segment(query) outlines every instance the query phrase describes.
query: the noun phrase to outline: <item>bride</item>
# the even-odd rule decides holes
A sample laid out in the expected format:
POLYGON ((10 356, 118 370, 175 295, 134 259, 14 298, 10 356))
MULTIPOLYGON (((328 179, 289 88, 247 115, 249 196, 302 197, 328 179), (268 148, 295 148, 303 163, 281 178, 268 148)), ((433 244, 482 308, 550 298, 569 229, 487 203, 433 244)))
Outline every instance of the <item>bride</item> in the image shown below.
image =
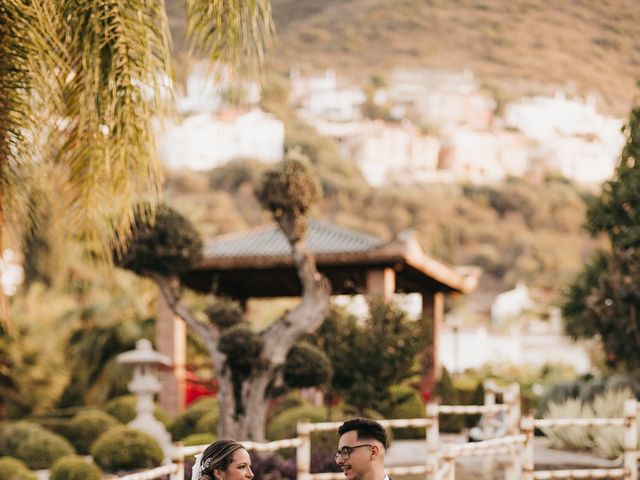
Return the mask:
POLYGON ((251 480, 254 476, 251 467, 251 460, 248 452, 241 443, 231 440, 219 440, 208 446, 202 454, 196 455, 196 461, 193 468, 192 480, 251 480))

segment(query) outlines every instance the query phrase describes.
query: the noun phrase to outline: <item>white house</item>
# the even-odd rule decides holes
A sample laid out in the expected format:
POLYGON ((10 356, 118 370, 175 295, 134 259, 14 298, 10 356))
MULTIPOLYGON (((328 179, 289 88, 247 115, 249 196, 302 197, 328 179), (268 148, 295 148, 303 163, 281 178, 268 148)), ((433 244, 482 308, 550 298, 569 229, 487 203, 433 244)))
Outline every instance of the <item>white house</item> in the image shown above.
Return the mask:
POLYGON ((228 69, 218 66, 213 66, 206 62, 199 62, 191 66, 187 75, 183 93, 177 96, 176 103, 179 111, 187 115, 206 112, 211 113, 221 110, 229 96, 232 88, 238 90, 244 106, 256 106, 260 101, 261 96, 259 84, 251 81, 232 82, 232 76, 228 69))
POLYGON ((517 317, 525 310, 529 308, 533 305, 527 286, 523 283, 519 282, 514 289, 498 294, 491 307, 491 317, 493 325, 504 325, 510 319, 517 317))
POLYGON ((548 140, 540 145, 537 155, 547 171, 555 172, 578 183, 596 185, 612 177, 622 148, 622 142, 606 142, 596 138, 558 136, 548 140))
POLYGON ((401 117, 409 116, 423 123, 436 126, 447 127, 458 125, 466 125, 473 128, 484 129, 489 128, 493 121, 493 113, 495 109, 495 101, 481 92, 471 70, 457 71, 422 69, 411 70, 407 69, 398 69, 392 73, 388 94, 384 96, 392 105, 392 114, 401 117))
POLYGON ((563 364, 572 366, 577 373, 587 373, 591 368, 591 362, 588 350, 585 346, 579 343, 575 343, 561 334, 525 334, 515 331, 505 334, 490 333, 485 327, 469 327, 453 328, 445 323, 440 333, 440 358, 443 365, 451 372, 458 372, 470 368, 479 368, 488 364, 528 365, 541 367, 546 364, 563 364))
POLYGON ((591 97, 585 101, 569 99, 560 93, 553 97, 533 97, 509 104, 505 111, 505 126, 517 129, 530 138, 538 142, 539 146, 535 155, 545 170, 559 173, 576 182, 586 184, 598 184, 612 176, 624 142, 624 138, 621 132, 622 120, 603 115, 597 112, 595 102, 591 97))
POLYGON ((392 123, 379 121, 364 122, 360 131, 343 143, 343 153, 356 161, 369 184, 376 186, 391 183, 403 183, 426 182, 431 180, 438 167, 438 158, 440 147, 440 142, 436 137, 423 133, 410 122, 392 123))
POLYGON ((158 147, 161 160, 170 168, 177 169, 208 170, 219 166, 235 158, 248 157, 271 163, 279 161, 284 157, 284 124, 272 115, 257 109, 247 111, 230 110, 217 114, 203 113, 188 117, 178 124, 170 125, 158 133, 158 147))
POLYGON ((488 183, 501 181, 509 176, 523 177, 529 169, 529 142, 520 134, 503 131, 489 131, 470 129, 461 127, 454 129, 444 137, 440 159, 440 168, 451 172, 453 178, 479 183, 488 183))
POLYGON ((290 77, 291 86, 290 97, 290 102, 298 107, 298 112, 301 117, 311 121, 321 119, 339 122, 348 122, 362 119, 362 106, 366 100, 366 95, 362 89, 355 87, 339 87, 335 71, 329 70, 320 76, 304 77, 296 70, 292 70, 290 77))

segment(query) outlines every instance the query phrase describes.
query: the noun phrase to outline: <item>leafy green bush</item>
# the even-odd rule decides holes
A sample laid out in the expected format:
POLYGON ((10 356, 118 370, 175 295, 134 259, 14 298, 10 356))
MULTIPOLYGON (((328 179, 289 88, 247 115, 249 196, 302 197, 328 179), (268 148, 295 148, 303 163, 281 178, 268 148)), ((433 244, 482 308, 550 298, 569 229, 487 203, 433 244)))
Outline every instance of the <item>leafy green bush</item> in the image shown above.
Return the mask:
POLYGON ((155 222, 151 223, 145 216, 137 212, 132 226, 133 232, 125 253, 115 259, 117 264, 126 269, 142 275, 153 272, 163 275, 179 275, 190 268, 199 261, 202 255, 202 241, 199 234, 192 223, 185 217, 167 205, 160 205, 155 212, 155 222))
POLYGON ((217 430, 219 419, 219 409, 214 409, 204 414, 196 423, 195 431, 198 433, 209 433, 214 434, 217 430))
POLYGON ((10 457, 0 457, 0 480, 37 480, 37 477, 35 473, 29 471, 26 465, 20 460, 10 457))
POLYGON ((26 463, 29 468, 33 470, 49 468, 54 461, 61 457, 75 453, 73 446, 65 438, 44 429, 42 432, 29 436, 20 442, 17 448, 16 457, 26 463))
POLYGON ((292 149, 283 161, 271 170, 266 172, 263 176, 263 180, 256 192, 257 197, 262 205, 273 213, 274 217, 279 224, 289 225, 285 230, 285 235, 291 235, 290 241, 302 238, 306 230, 306 219, 305 215, 308 211, 322 196, 322 188, 307 157, 292 149))
POLYGON ((73 455, 59 458, 51 467, 49 480, 100 480, 102 477, 102 472, 93 462, 89 462, 80 456, 73 455))
POLYGON ((325 407, 319 407, 304 405, 305 406, 296 407, 283 411, 272 419, 267 426, 267 438, 270 440, 278 440, 282 439, 293 438, 297 436, 296 428, 298 421, 306 419, 312 422, 319 422, 326 421, 327 417, 327 413, 325 407))
MULTIPOLYGON (((446 368, 442 368, 442 375, 436 387, 435 391, 441 405, 458 405, 459 401, 456 389, 454 387, 451 377, 446 368)), ((459 415, 450 415, 441 415, 439 423, 440 431, 450 433, 459 433, 464 428, 464 419, 459 415)))
POLYGON ((19 445, 25 440, 30 437, 39 435, 47 431, 39 425, 32 423, 21 421, 19 422, 10 422, 0 424, 0 456, 5 456, 16 457, 19 445))
MULTIPOLYGON (((306 419, 312 422, 328 421, 326 408, 307 405, 303 405, 285 410, 273 417, 267 426, 267 437, 271 440, 277 440, 290 438, 294 438, 298 435, 296 429, 298 421, 306 419)), ((337 437, 335 432, 314 432, 311 436, 312 451, 328 455, 335 451, 337 437)), ((334 412, 332 420, 336 421, 343 416, 342 412, 334 412)), ((281 453, 283 457, 287 457, 293 452, 283 451, 281 453)))
POLYGON ((115 472, 121 470, 128 470, 158 467, 163 459, 163 451, 157 442, 149 435, 141 431, 125 427, 116 427, 100 436, 92 446, 91 452, 95 462, 104 470, 108 472, 115 472))
POLYGON ((89 453, 91 446, 100 435, 119 424, 118 420, 114 417, 102 411, 96 410, 89 410, 77 414, 70 422, 69 427, 71 435, 69 439, 79 454, 85 455, 89 453))
POLYGON ((283 378, 286 384, 292 388, 304 388, 325 385, 330 380, 333 375, 333 369, 330 358, 319 348, 304 342, 298 342, 292 347, 287 356, 283 369, 283 378))
POLYGON ((43 417, 35 419, 29 421, 35 423, 36 423, 42 427, 55 433, 71 441, 72 434, 70 430, 70 418, 52 417, 43 417))
POLYGON ((205 308, 205 313, 210 322, 222 330, 239 324, 243 319, 243 311, 240 302, 224 298, 217 298, 216 300, 205 308))
MULTIPOLYGON (((136 414, 136 398, 132 395, 122 395, 124 396, 115 397, 106 404, 105 409, 106 412, 117 419, 121 424, 127 424, 135 418, 136 414)), ((162 423, 168 428, 171 423, 168 415, 160 406, 156 405, 154 409, 154 417, 162 423)))
POLYGON ((188 446, 192 446, 210 444, 216 441, 216 436, 212 433, 194 433, 182 439, 183 445, 188 446))
MULTIPOLYGON (((398 419, 417 418, 424 418, 426 414, 424 405, 418 392, 409 386, 403 385, 399 385, 390 388, 391 397, 391 408, 389 417, 398 419)), ((410 428, 400 428, 394 430, 394 437, 398 439, 420 438, 424 438, 426 433, 424 428, 408 427, 410 428)))
MULTIPOLYGON (((206 433, 207 430, 202 431, 198 430, 198 422, 207 414, 216 411, 219 417, 219 408, 217 399, 212 397, 204 397, 191 404, 182 414, 178 416, 170 426, 169 430, 172 436, 173 440, 180 440, 194 433, 206 433)), ((200 425, 205 429, 206 425, 200 425)))

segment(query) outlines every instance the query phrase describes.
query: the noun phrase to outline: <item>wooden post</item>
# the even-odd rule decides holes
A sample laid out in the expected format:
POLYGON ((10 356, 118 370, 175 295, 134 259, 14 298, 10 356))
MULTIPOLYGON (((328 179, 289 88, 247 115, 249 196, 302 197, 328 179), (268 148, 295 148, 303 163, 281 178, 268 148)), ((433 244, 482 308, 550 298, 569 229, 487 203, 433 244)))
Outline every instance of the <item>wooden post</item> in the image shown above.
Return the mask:
POLYGON ((444 463, 448 465, 448 470, 446 475, 443 480, 455 480, 455 459, 452 450, 454 445, 446 444, 443 451, 443 459, 444 463))
POLYGON ((490 380, 483 381, 484 393, 484 406, 491 406, 495 405, 496 399, 496 383, 490 380))
POLYGON ((517 384, 513 384, 508 386, 504 394, 504 403, 509 405, 508 416, 508 424, 507 435, 513 435, 517 434, 519 430, 520 414, 520 386, 517 384))
POLYGON ((624 404, 625 429, 624 438, 624 460, 625 480, 638 480, 638 427, 637 423, 638 407, 638 402, 634 399, 627 399, 624 404))
POLYGON ((308 420, 302 420, 297 423, 297 437, 303 441, 301 445, 297 447, 296 452, 297 480, 308 480, 310 475, 311 451, 310 428, 310 424, 308 420))
POLYGON ((521 472, 521 480, 533 480, 534 464, 534 419, 532 415, 527 415, 521 419, 521 428, 522 432, 526 437, 522 457, 521 472))
POLYGON ((179 442, 174 445, 174 452, 173 456, 174 461, 178 467, 176 472, 170 475, 170 480, 184 480, 184 473, 185 467, 184 456, 182 453, 182 444, 183 443, 179 442))
POLYGON ((159 352, 170 358, 173 368, 174 369, 160 372, 161 390, 159 396, 159 403, 172 419, 183 411, 185 403, 186 367, 186 325, 184 321, 174 315, 163 296, 159 293, 157 306, 156 325, 156 347, 159 352))
POLYGON ((391 268, 383 268, 385 269, 368 270, 366 273, 366 290, 367 294, 381 296, 385 302, 392 300, 396 286, 396 272, 391 268))
POLYGON ((426 429, 426 435, 427 453, 426 457, 427 477, 429 479, 434 479, 439 467, 438 455, 439 451, 439 422, 438 403, 428 403, 426 406, 426 417, 430 422, 426 429))
POLYGON ((432 388, 441 375, 441 369, 439 347, 440 332, 441 326, 444 320, 444 293, 440 292, 430 292, 426 293, 422 293, 422 321, 425 322, 425 328, 429 329, 431 334, 427 345, 423 351, 422 356, 423 377, 422 386, 423 391, 432 388))

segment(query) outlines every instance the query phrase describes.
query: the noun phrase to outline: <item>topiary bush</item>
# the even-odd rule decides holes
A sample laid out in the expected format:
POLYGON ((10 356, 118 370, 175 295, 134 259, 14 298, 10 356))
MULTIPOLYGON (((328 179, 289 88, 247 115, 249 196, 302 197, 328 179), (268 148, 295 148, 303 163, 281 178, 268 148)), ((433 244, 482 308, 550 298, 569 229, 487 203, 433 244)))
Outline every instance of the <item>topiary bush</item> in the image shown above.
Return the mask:
POLYGON ((214 302, 205 308, 205 313, 210 322, 222 330, 238 324, 243 321, 243 311, 239 302, 229 299, 221 298, 217 298, 214 302))
POLYGON ((219 419, 219 409, 214 409, 204 414, 196 423, 195 431, 199 433, 210 433, 214 434, 217 430, 219 419))
MULTIPOLYGON (((267 426, 267 438, 270 440, 277 440, 290 438, 294 438, 298 435, 296 428, 298 421, 306 419, 312 422, 328 421, 326 408, 305 405, 285 410, 273 417, 267 426)), ((315 432, 311 434, 312 451, 326 456, 332 454, 335 450, 337 437, 335 432, 315 432)), ((342 418, 342 412, 337 412, 333 411, 333 421, 342 418)), ((284 450, 280 453, 285 457, 292 455, 292 451, 284 450)))
POLYGON ((92 462, 90 462, 79 456, 71 455, 58 459, 51 468, 49 480, 100 480, 102 477, 102 472, 99 467, 92 462))
MULTIPOLYGON (((456 390, 453 384, 451 377, 446 368, 443 368, 441 377, 436 387, 435 392, 441 405, 458 405, 459 401, 456 390)), ((451 415, 447 414, 440 416, 439 423, 440 431, 448 433, 460 433, 464 427, 464 420, 462 416, 458 415, 451 415)))
POLYGON ((330 358, 319 348, 305 342, 298 342, 292 347, 287 356, 283 369, 283 378, 286 384, 292 388, 304 388, 323 385, 327 384, 333 375, 333 369, 330 358))
POLYGON ((2 457, 0 460, 0 480, 37 480, 37 477, 35 473, 31 472, 23 462, 17 459, 10 457, 2 457))
POLYGON ((266 432, 268 440, 278 440, 290 438, 297 437, 296 426, 299 420, 307 419, 311 422, 321 422, 327 420, 327 413, 325 408, 306 405, 305 406, 295 407, 284 411, 271 419, 267 426, 266 432))
MULTIPOLYGON (((136 417, 136 398, 132 395, 123 395, 112 399, 107 403, 104 409, 108 414, 116 418, 121 424, 128 424, 136 417)), ((163 423, 167 429, 171 423, 168 415, 159 405, 155 405, 154 412, 154 417, 162 423, 163 423)))
POLYGON ((309 209, 321 198, 322 190, 319 182, 307 158, 297 151, 289 151, 285 159, 277 166, 263 175, 263 180, 256 192, 256 196, 264 207, 270 211, 283 230, 289 241, 297 241, 303 237, 307 227, 306 218, 309 209))
MULTIPOLYGON (((418 392, 409 386, 405 385, 398 385, 390 388, 391 405, 390 414, 390 418, 400 419, 415 418, 424 418, 426 414, 424 405, 418 392)), ((399 428, 394 430, 394 437, 400 439, 408 439, 425 438, 426 433, 424 428, 409 427, 407 428, 399 428)))
POLYGON ((30 437, 39 435, 47 431, 39 425, 27 422, 21 421, 19 422, 10 422, 0 424, 0 456, 5 456, 16 457, 19 445, 25 440, 30 437))
POLYGON ((71 435, 69 439, 78 453, 84 455, 89 453, 91 446, 100 435, 112 428, 119 425, 118 420, 114 417, 105 412, 97 410, 91 410, 78 413, 70 422, 69 427, 71 435))
POLYGON ((150 436, 144 432, 126 427, 116 427, 100 436, 92 446, 91 453, 96 463, 104 470, 108 472, 116 472, 122 470, 129 470, 158 467, 163 461, 163 451, 157 442, 150 436))
POLYGON ((150 222, 140 211, 148 211, 148 208, 141 207, 136 213, 133 224, 133 235, 127 246, 126 252, 121 255, 117 255, 115 260, 118 265, 141 275, 147 274, 151 272, 167 276, 179 275, 189 269, 201 259, 202 253, 202 242, 199 234, 191 222, 181 214, 166 205, 159 205, 155 213, 155 223, 150 222))
POLYGON ((74 449, 68 440, 52 432, 43 429, 42 432, 29 436, 22 440, 18 446, 15 457, 26 463, 31 470, 48 469, 52 464, 57 459, 67 455, 71 455, 75 453, 74 449))
MULTIPOLYGON (((187 408, 182 414, 178 416, 170 426, 169 430, 174 441, 183 439, 189 435, 196 433, 214 433, 208 430, 198 430, 198 423, 205 415, 209 414, 214 415, 213 412, 219 417, 219 407, 217 399, 212 397, 204 397, 198 399, 187 408)), ((202 428, 208 428, 208 425, 201 425, 202 428)))

